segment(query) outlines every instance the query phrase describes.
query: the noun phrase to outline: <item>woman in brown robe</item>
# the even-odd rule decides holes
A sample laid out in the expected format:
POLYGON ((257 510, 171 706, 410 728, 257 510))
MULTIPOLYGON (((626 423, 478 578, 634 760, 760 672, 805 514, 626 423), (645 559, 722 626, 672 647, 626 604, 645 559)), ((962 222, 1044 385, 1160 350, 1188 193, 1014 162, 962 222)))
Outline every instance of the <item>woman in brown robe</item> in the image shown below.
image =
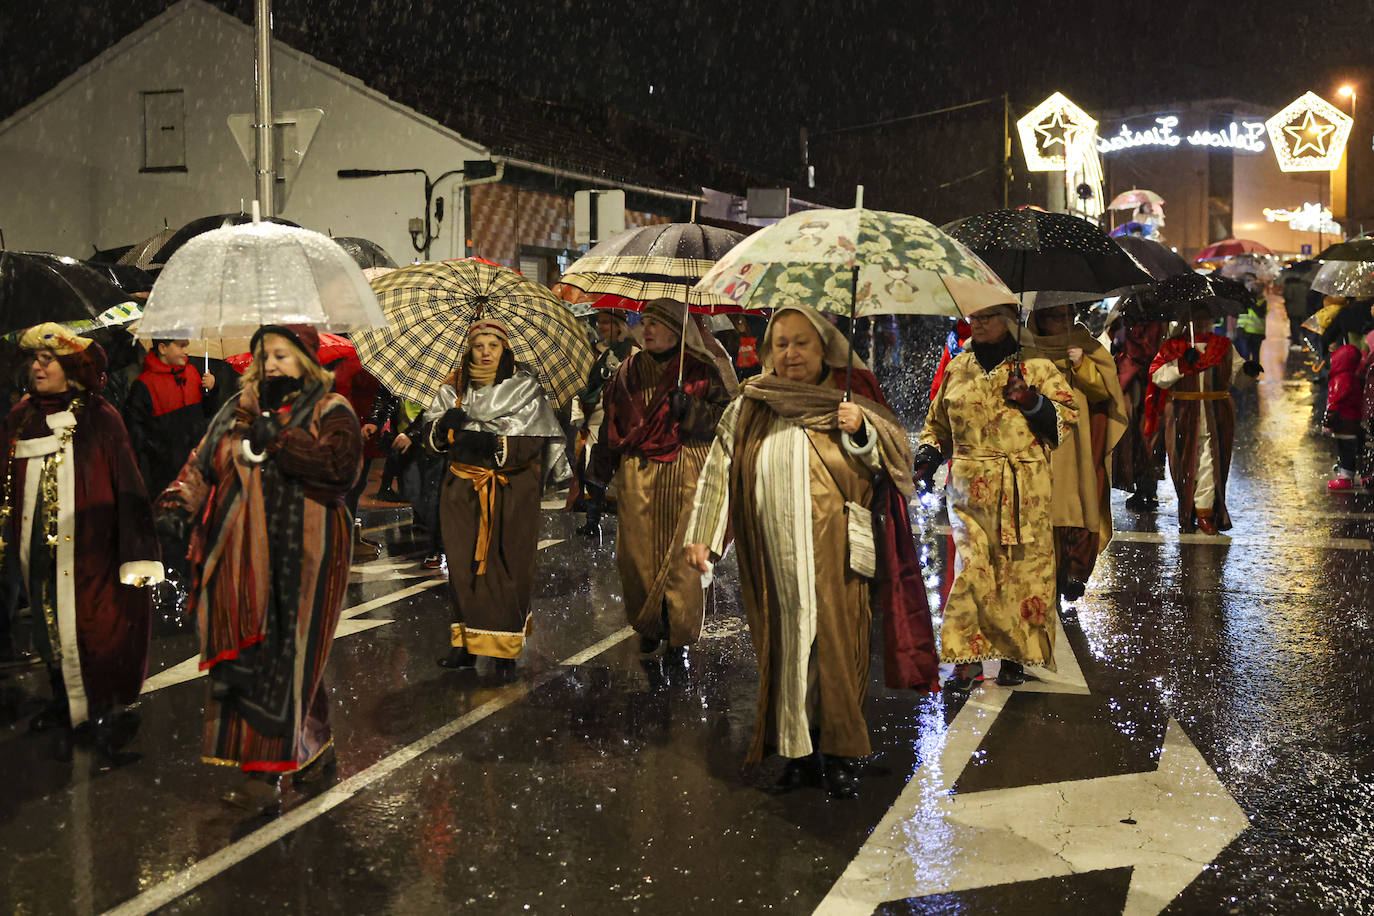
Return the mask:
POLYGON ((29 724, 35 733, 57 728, 56 755, 67 758, 73 737, 89 738, 106 762, 121 763, 120 747, 132 738, 139 722, 136 713, 123 709, 137 700, 145 676, 149 645, 151 604, 146 586, 161 581, 164 574, 152 525, 152 511, 123 422, 100 394, 105 382, 105 358, 100 346, 56 324, 42 324, 22 334, 19 345, 30 354, 28 393, 5 418, 5 449, 0 459, 0 555, 26 587, 33 616, 36 647, 47 667, 54 697, 29 724))
POLYGON ((689 561, 703 574, 724 550, 727 525, 732 522, 739 555, 741 592, 759 665, 758 709, 749 761, 759 761, 768 747, 789 760, 775 788, 783 792, 823 778, 832 796, 848 799, 856 794, 857 760, 871 752, 864 711, 869 676, 871 591, 880 591, 885 615, 885 671, 888 686, 938 690, 933 634, 903 496, 913 492, 909 439, 883 400, 874 377, 851 360, 844 338, 813 309, 796 303, 777 310, 759 348, 764 373, 748 381, 724 413, 701 476, 685 538, 689 561), (880 525, 864 523, 870 509, 887 517, 880 525), (843 399, 851 381, 854 398, 843 399))
POLYGON ((667 649, 679 656, 698 639, 703 622, 704 594, 699 573, 690 566, 680 550, 698 479, 719 420, 735 385, 728 385, 705 347, 695 322, 686 323, 686 306, 669 298, 648 302, 643 310, 644 347, 622 362, 603 395, 604 424, 588 472, 593 480, 605 483, 614 476, 619 505, 616 552, 627 619, 640 636, 640 650, 646 656, 658 656, 667 649))
POLYGON ((563 441, 563 429, 534 377, 515 365, 505 328, 498 322, 482 319, 468 328, 468 346, 446 392, 441 388, 440 398, 454 403, 430 425, 425 437, 429 449, 449 462, 441 490, 439 514, 454 603, 449 655, 439 660, 440 666, 457 669, 474 668, 477 656, 492 657, 500 668, 512 670, 532 629, 530 605, 539 534, 539 506, 545 471, 562 454, 555 454, 563 441))
POLYGON ((159 498, 159 528, 172 538, 190 537, 189 557, 194 577, 189 606, 199 622, 202 668, 210 675, 201 753, 206 762, 240 767, 246 778, 223 798, 230 805, 259 811, 279 801, 279 775, 291 772, 295 784, 328 771, 335 758, 323 674, 345 598, 351 562, 353 524, 344 502, 361 468, 362 441, 359 423, 347 399, 331 392, 333 376, 318 363, 318 333, 308 325, 261 327, 251 341, 253 360, 241 379, 241 391, 223 406, 177 478, 159 498))
POLYGON ((1098 557, 1106 549, 1113 532, 1110 495, 1111 456, 1126 427, 1126 404, 1117 380, 1116 365, 1107 349, 1083 325, 1074 323, 1073 306, 1063 305, 1031 311, 1030 328, 1034 336, 1025 355, 1042 357, 1052 362, 1072 388, 1076 420, 1065 429, 1065 438, 1051 454, 1052 499, 1051 514, 1054 531, 1058 591, 1066 601, 1081 599, 1098 557))

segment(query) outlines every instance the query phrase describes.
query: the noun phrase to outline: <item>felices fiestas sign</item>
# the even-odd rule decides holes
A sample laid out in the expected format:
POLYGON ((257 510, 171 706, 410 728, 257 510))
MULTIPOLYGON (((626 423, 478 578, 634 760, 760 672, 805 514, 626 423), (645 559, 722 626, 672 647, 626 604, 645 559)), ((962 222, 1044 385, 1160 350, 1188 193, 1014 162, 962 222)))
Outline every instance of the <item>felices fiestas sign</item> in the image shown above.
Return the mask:
POLYGON ((1140 147, 1176 147, 1185 142, 1189 145, 1233 149, 1238 151, 1259 153, 1265 151, 1265 123, 1257 121, 1232 122, 1222 131, 1196 129, 1184 136, 1178 129, 1179 119, 1176 115, 1155 117, 1154 125, 1144 130, 1134 130, 1124 123, 1115 135, 1097 138, 1098 153, 1107 154, 1140 147))

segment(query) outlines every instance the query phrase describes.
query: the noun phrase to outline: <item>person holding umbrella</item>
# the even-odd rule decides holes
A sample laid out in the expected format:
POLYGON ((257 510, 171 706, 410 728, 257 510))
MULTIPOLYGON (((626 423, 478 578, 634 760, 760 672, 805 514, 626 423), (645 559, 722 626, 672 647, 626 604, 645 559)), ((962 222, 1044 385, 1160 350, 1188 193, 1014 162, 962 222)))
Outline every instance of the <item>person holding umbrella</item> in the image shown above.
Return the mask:
POLYGON ((1233 527, 1225 499, 1234 436, 1235 410, 1229 389, 1253 383, 1263 369, 1257 361, 1243 359, 1226 337, 1213 332, 1216 317, 1205 299, 1188 305, 1184 318, 1191 323, 1187 330, 1163 342, 1150 367, 1150 385, 1146 395, 1144 432, 1149 437, 1161 429, 1169 468, 1178 498, 1178 520, 1181 533, 1190 533, 1197 529, 1212 536, 1233 527))
POLYGON ((970 313, 971 346, 948 363, 941 388, 932 402, 915 457, 918 477, 929 483, 941 463, 952 457, 947 493, 950 522, 958 559, 941 626, 941 660, 956 665, 945 687, 963 693, 983 678, 983 661, 1002 659, 997 683, 1012 687, 1027 680, 1026 664, 1054 669, 1056 566, 1052 514, 1053 495, 1050 455, 1077 420, 1073 389, 1050 361, 1021 351, 1017 308, 1000 304, 970 313))
POLYGON ((1121 322, 1114 344, 1117 379, 1127 404, 1128 418, 1127 427, 1112 454, 1112 486, 1132 494, 1125 500, 1125 506, 1135 512, 1149 512, 1158 509, 1157 486, 1165 464, 1159 437, 1145 435, 1143 426, 1145 396, 1149 381, 1149 369, 1168 329, 1168 318, 1160 312, 1153 293, 1139 292, 1124 298, 1120 316, 1121 322))
POLYGON ((323 675, 348 586, 353 527, 345 502, 361 468, 363 443, 358 419, 345 397, 332 393, 333 375, 318 363, 319 335, 311 325, 264 325, 252 336, 252 361, 242 377, 240 393, 226 402, 176 479, 158 499, 158 527, 171 537, 191 540, 189 556, 194 576, 188 607, 199 621, 202 662, 210 681, 202 749, 205 761, 238 766, 246 777, 223 797, 228 804, 257 812, 277 802, 283 772, 299 783, 327 770, 335 756, 323 675))
POLYGON ((604 417, 602 398, 608 383, 625 360, 638 349, 638 341, 632 337, 624 312, 612 309, 602 309, 597 312, 595 321, 598 339, 595 345, 597 356, 589 373, 586 386, 579 391, 574 402, 573 425, 580 429, 577 469, 586 507, 586 523, 577 529, 577 533, 589 536, 600 536, 600 518, 606 507, 605 486, 587 480, 586 468, 600 438, 604 417))
POLYGON ((467 328, 467 344, 446 392, 453 404, 426 428, 426 446, 447 461, 440 499, 439 514, 454 603, 450 653, 438 663, 450 669, 474 668, 478 655, 495 659, 500 669, 513 669, 532 628, 530 605, 539 532, 537 519, 545 475, 563 456, 563 429, 537 380, 515 363, 506 326, 492 319, 478 319, 467 328))
POLYGON ((146 671, 151 624, 150 586, 164 579, 152 522, 152 510, 120 415, 99 395, 105 380, 106 359, 100 345, 52 322, 23 331, 18 344, 29 355, 28 394, 10 410, 4 424, 6 448, 0 460, 0 548, 8 580, 22 580, 35 618, 34 640, 52 684, 52 700, 30 723, 31 732, 57 729, 56 757, 69 759, 73 737, 90 739, 107 763, 123 762, 118 750, 133 737, 140 720, 126 708, 138 699, 146 671))
POLYGON ((680 549, 693 495, 720 417, 730 399, 733 384, 727 385, 684 303, 664 298, 647 302, 643 309, 644 349, 626 358, 607 385, 602 403, 605 420, 589 466, 589 477, 600 490, 615 476, 618 495, 617 563, 628 621, 640 635, 641 654, 652 657, 665 651, 683 652, 698 639, 704 616, 704 596, 699 574, 688 564, 680 549))
POLYGON ((759 347, 763 373, 748 380, 722 416, 698 484, 684 539, 689 564, 705 575, 723 552, 731 524, 738 549, 741 593, 760 669, 757 713, 748 761, 757 762, 769 748, 788 760, 774 790, 784 792, 823 780, 831 796, 850 799, 857 794, 858 759, 872 752, 863 710, 869 681, 870 591, 880 588, 885 616, 885 668, 889 685, 932 690, 938 682, 930 620, 923 591, 900 592, 900 585, 920 573, 902 494, 911 493, 911 458, 906 434, 886 403, 874 377, 853 358, 850 344, 819 312, 795 299, 775 311, 759 347), (875 513, 884 513, 886 521, 873 523, 875 513))
POLYGON ((1066 304, 1035 309, 1030 314, 1029 326, 1034 335, 1025 356, 1047 358, 1073 387, 1076 422, 1065 429, 1064 439, 1052 453, 1053 508, 1052 514, 1057 562, 1057 586, 1062 597, 1070 602, 1082 597, 1099 553, 1105 551, 1113 532, 1110 493, 1111 456, 1126 427, 1126 406, 1119 384, 1115 363, 1107 350, 1086 327, 1075 322, 1074 306, 1066 304))

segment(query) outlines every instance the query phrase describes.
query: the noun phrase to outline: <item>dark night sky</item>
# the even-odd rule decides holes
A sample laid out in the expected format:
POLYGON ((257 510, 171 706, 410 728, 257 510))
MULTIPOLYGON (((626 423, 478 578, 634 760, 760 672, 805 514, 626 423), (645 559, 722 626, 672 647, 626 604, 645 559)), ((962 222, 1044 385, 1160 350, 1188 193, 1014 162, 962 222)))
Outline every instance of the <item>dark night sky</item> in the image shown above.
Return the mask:
MULTIPOLYGON (((1036 2, 853 0, 766 0, 736 4, 503 0, 275 0, 277 36, 405 101, 410 83, 440 73, 482 80, 495 89, 557 100, 592 100, 713 139, 722 155, 749 163, 791 162, 799 124, 823 130, 1009 92, 1023 111, 1054 89, 1062 90, 1088 109, 1228 96, 1279 106, 1309 88, 1329 97, 1343 79, 1374 79, 1374 5, 1363 0, 1233 2, 1234 16, 1195 0, 1059 0, 1036 2)), ((0 118, 38 96, 83 62, 169 5, 168 0, 125 0, 121 3, 46 0, 41 3, 0 2, 0 118)), ((249 21, 252 0, 213 0, 215 4, 249 21)))

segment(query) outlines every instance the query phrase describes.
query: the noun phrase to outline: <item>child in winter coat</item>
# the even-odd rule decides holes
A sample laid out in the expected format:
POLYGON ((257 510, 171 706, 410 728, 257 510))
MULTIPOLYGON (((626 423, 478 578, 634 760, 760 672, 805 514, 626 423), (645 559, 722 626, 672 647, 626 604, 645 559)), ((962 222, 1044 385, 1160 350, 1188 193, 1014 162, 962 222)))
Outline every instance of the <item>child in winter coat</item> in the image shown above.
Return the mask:
POLYGON ((1328 490, 1347 490, 1352 488, 1358 475, 1364 440, 1362 421, 1364 402, 1364 386, 1359 374, 1361 363, 1361 350, 1347 343, 1335 349, 1331 356, 1329 372, 1327 403, 1323 426, 1337 441, 1339 461, 1336 476, 1328 482, 1328 490))

